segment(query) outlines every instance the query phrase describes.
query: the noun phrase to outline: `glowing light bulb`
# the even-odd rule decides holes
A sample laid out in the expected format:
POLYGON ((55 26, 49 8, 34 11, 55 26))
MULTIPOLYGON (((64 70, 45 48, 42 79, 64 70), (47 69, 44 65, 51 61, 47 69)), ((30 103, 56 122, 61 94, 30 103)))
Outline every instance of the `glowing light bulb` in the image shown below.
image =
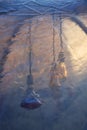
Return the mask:
POLYGON ((60 79, 65 80, 67 77, 67 71, 66 66, 64 62, 59 62, 59 64, 57 66, 57 74, 59 78, 60 79))
POLYGON ((62 86, 61 85, 61 81, 65 81, 67 77, 67 71, 66 66, 64 60, 65 62, 65 58, 63 50, 62 52, 61 50, 58 56, 58 62, 52 65, 50 72, 50 85, 49 83, 50 87, 62 86))
POLYGON ((58 56, 58 60, 57 69, 57 74, 59 78, 60 79, 61 79, 65 80, 67 77, 67 71, 66 66, 64 60, 65 62, 65 58, 63 50, 62 52, 61 50, 58 56))

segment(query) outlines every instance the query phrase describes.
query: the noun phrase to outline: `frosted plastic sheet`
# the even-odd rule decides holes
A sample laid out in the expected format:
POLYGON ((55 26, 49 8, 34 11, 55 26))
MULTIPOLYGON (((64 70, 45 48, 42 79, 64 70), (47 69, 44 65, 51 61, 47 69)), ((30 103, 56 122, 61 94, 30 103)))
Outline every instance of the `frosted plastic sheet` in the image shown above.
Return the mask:
POLYGON ((35 1, 24 1, 22 0, 19 2, 15 0, 15 2, 11 1, 7 1, 9 2, 8 6, 3 5, 2 7, 0 3, 0 11, 5 13, 0 15, 0 63, 0 68, 2 76, 0 86, 0 130, 61 130, 86 130, 87 126, 87 15, 85 11, 86 5, 83 1, 69 1, 62 0, 58 2, 57 0, 53 1, 43 1, 39 0, 35 1), (60 48, 59 33, 59 14, 62 13, 63 23, 62 29, 63 31, 64 53, 66 58, 65 63, 67 68, 68 74, 67 81, 63 82, 61 87, 56 87, 50 88, 49 85, 50 69, 52 65, 53 59, 53 27, 55 30, 55 46, 56 60, 58 57, 58 53, 60 48), (30 20, 32 20, 32 30, 31 34, 32 48, 33 53, 32 56, 32 70, 34 81, 33 89, 39 94, 43 102, 41 107, 36 110, 32 111, 27 111, 21 108, 20 109, 20 104, 23 98, 26 97, 26 93, 30 94, 30 89, 28 92, 26 81, 28 73, 29 67, 28 55, 29 53, 29 43, 28 39, 29 23, 30 20), (55 26, 53 26, 53 19, 52 15, 55 11, 55 26), (11 12, 11 9, 15 11, 11 12))

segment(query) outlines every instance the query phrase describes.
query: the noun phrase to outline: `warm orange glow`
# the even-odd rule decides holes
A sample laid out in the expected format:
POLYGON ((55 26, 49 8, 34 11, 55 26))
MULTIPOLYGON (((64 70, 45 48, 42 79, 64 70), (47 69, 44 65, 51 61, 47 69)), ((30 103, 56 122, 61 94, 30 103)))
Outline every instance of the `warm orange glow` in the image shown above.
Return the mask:
POLYGON ((50 78, 50 86, 52 87, 57 86, 61 86, 60 80, 64 81, 67 77, 67 71, 66 66, 64 62, 59 62, 57 66, 56 64, 56 66, 51 68, 50 75, 51 75, 50 78))
MULTIPOLYGON (((66 43, 67 48, 70 54, 70 61, 72 65, 72 67, 74 74, 75 75, 77 76, 78 74, 82 74, 87 71, 83 70, 87 67, 85 67, 87 62, 87 36, 79 26, 78 26, 73 22, 69 20, 65 20, 64 25, 64 33, 66 37, 67 40, 66 43)), ((83 19, 82 20, 80 16, 81 21, 86 24, 85 22, 85 18, 83 19)))
POLYGON ((61 79, 66 79, 67 75, 67 71, 66 66, 64 62, 60 62, 57 67, 57 74, 60 80, 61 79))

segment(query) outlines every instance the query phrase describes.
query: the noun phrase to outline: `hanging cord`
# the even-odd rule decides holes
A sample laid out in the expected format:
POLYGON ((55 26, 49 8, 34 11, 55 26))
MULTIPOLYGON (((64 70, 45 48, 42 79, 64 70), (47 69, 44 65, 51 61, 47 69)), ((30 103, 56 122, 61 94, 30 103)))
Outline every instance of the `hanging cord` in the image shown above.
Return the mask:
POLYGON ((32 69, 32 49, 31 36, 31 25, 32 21, 30 19, 29 24, 29 30, 28 35, 29 33, 28 37, 29 45, 29 75, 27 77, 27 83, 28 85, 32 85, 33 83, 32 69))
POLYGON ((29 40, 28 38, 29 42, 29 76, 28 74, 27 78, 28 92, 29 94, 29 92, 33 95, 31 96, 38 97, 39 99, 39 94, 38 94, 35 92, 33 86, 32 88, 33 82, 32 69, 32 48, 31 35, 31 29, 32 21, 30 19, 29 24, 29 30, 28 34, 30 34, 28 36, 29 40))
POLYGON ((63 45, 62 32, 62 17, 60 13, 59 19, 60 23, 60 27, 59 25, 60 29, 59 27, 60 32, 59 33, 60 39, 60 43, 61 51, 63 49, 63 45))
POLYGON ((29 22, 29 74, 32 74, 32 50, 31 37, 31 19, 29 22))
POLYGON ((60 51, 58 57, 58 61, 60 62, 64 62, 65 58, 63 48, 64 50, 63 44, 62 31, 62 17, 60 13, 59 19, 59 23, 60 27, 59 25, 59 31, 60 43, 60 51))
POLYGON ((52 16, 53 22, 53 63, 57 62, 56 61, 55 56, 55 28, 54 30, 55 24, 54 22, 55 18, 54 20, 54 15, 52 16))

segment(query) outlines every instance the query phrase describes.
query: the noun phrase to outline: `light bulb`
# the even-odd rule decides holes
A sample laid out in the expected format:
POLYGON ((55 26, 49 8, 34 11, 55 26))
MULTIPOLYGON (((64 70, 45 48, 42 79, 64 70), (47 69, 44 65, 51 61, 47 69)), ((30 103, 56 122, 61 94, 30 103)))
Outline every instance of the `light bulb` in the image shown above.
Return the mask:
POLYGON ((67 78, 67 71, 66 66, 64 62, 59 62, 57 66, 57 75, 59 79, 64 80, 67 78))
POLYGON ((57 86, 61 86, 61 81, 65 81, 67 77, 67 71, 66 66, 64 60, 65 62, 65 58, 64 53, 63 51, 60 51, 58 57, 58 62, 52 65, 54 66, 51 67, 50 74, 50 86, 53 87, 57 86))
POLYGON ((59 53, 58 58, 57 70, 57 74, 59 78, 60 79, 65 80, 67 77, 67 71, 65 63, 65 59, 64 52, 62 49, 59 53))
POLYGON ((57 71, 57 64, 56 63, 52 65, 54 66, 51 67, 50 74, 50 81, 49 86, 52 87, 61 86, 58 76, 57 71))

